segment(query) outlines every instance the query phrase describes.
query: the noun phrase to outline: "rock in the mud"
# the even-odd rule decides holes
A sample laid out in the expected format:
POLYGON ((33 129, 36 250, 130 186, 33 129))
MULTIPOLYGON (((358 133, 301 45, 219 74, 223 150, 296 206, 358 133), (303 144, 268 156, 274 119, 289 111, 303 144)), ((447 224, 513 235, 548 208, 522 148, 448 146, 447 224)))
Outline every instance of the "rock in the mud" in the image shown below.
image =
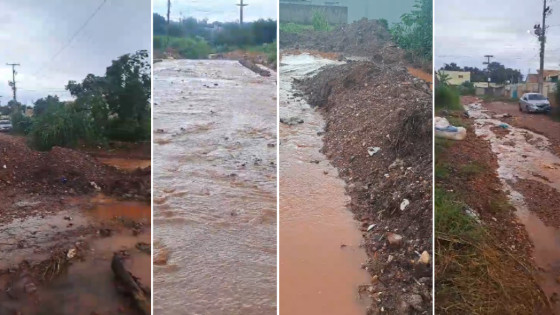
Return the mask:
POLYGON ((427 251, 423 251, 420 258, 419 257, 418 263, 424 264, 426 265, 430 264, 430 256, 428 252, 427 251))
POLYGON ((391 233, 391 232, 387 234, 387 239, 391 247, 399 247, 401 246, 403 241, 403 237, 400 235, 395 233, 391 233))
POLYGON ((291 117, 289 118, 280 118, 280 122, 282 123, 290 126, 304 123, 304 120, 300 118, 296 117, 291 117))

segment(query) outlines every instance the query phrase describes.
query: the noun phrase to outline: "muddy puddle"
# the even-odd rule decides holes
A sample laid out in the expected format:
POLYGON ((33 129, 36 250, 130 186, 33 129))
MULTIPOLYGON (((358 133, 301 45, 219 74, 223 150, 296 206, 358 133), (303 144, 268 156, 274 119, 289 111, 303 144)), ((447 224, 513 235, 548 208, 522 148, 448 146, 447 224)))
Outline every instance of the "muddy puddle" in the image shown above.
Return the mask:
MULTIPOLYGON (((496 154, 499 166, 497 172, 505 190, 509 195, 510 202, 515 206, 518 219, 523 223, 534 246, 533 253, 534 259, 540 270, 539 284, 549 298, 560 294, 560 284, 558 280, 560 276, 560 229, 547 225, 533 212, 528 208, 526 196, 514 189, 514 184, 521 179, 526 179, 536 181, 560 191, 560 158, 551 152, 549 141, 546 137, 524 129, 511 126, 491 117, 480 104, 470 105, 466 107, 471 117, 475 117, 476 134, 490 141, 492 150, 496 154)), ((560 315, 560 304, 552 304, 556 313, 560 315)))
POLYGON ((64 200, 64 210, 55 212, 44 212, 16 220, 0 227, 0 270, 17 270, 19 264, 25 260, 31 266, 48 261, 51 257, 53 249, 66 251, 77 248, 80 253, 78 258, 72 259, 70 265, 61 268, 60 274, 42 285, 45 274, 36 274, 22 269, 18 271, 16 278, 11 278, 10 272, 0 274, 0 285, 10 293, 0 299, 0 314, 9 310, 16 310, 24 314, 118 314, 137 314, 137 312, 117 289, 111 267, 111 261, 114 252, 125 250, 131 258, 126 263, 128 268, 145 286, 150 287, 151 269, 151 255, 136 248, 137 243, 151 244, 150 221, 150 204, 143 202, 123 202, 100 195, 93 198, 80 198, 64 200), (144 224, 141 229, 135 233, 119 224, 108 224, 115 216, 144 224), (109 227, 112 231, 111 235, 101 236, 98 232, 100 227, 109 227))
POLYGON ((154 267, 154 285, 159 288, 154 294, 154 312, 158 314, 180 314, 188 310, 192 314, 276 314, 276 206, 276 151, 276 76, 273 72, 271 77, 260 77, 236 61, 220 60, 204 61, 184 60, 165 61, 154 66, 154 213, 154 257, 166 257, 154 267))
POLYGON ((319 113, 313 109, 301 98, 292 96, 297 92, 292 88, 292 79, 313 76, 321 66, 338 63, 331 60, 305 54, 287 55, 282 56, 280 94, 280 118, 296 117, 303 119, 304 123, 291 126, 280 124, 280 251, 280 309, 282 314, 364 314, 369 301, 359 300, 357 292, 358 285, 370 282, 367 273, 359 267, 367 258, 364 250, 359 247, 362 237, 347 205, 349 198, 345 193, 344 183, 337 175, 337 171, 320 151, 323 145, 322 138, 317 134, 323 131, 324 121, 319 113))

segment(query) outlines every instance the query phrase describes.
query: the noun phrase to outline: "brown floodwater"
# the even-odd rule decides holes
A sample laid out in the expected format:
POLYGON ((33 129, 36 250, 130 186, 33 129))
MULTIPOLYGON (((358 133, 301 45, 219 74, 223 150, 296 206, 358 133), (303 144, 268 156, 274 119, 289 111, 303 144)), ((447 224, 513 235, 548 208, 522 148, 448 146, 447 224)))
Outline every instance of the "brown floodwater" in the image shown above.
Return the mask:
POLYGON ((165 60, 154 65, 154 222, 154 256, 160 256, 164 252, 168 254, 167 262, 154 266, 154 312, 160 314, 276 314, 276 245, 277 241, 276 226, 276 174, 277 170, 276 157, 276 75, 262 78, 233 60, 165 60))
POLYGON ((364 249, 359 247, 362 237, 348 207, 349 198, 345 193, 344 182, 337 175, 337 171, 320 151, 323 145, 321 137, 316 134, 324 130, 324 121, 320 114, 299 98, 293 96, 292 79, 312 76, 320 67, 337 62, 306 54, 283 56, 281 67, 280 102, 280 118, 298 117, 303 119, 305 123, 293 126, 280 125, 280 288, 280 314, 364 314, 369 301, 360 300, 357 293, 358 285, 369 283, 368 273, 360 268, 367 258, 364 249))
MULTIPOLYGON (((536 214, 530 211, 526 204, 524 196, 510 185, 520 179, 528 179, 538 181, 560 191, 560 170, 553 165, 560 165, 560 157, 556 156, 550 149, 550 142, 546 137, 522 128, 508 127, 509 133, 499 138, 491 129, 503 123, 499 120, 493 119, 483 110, 472 109, 477 107, 467 106, 470 116, 477 117, 475 121, 476 135, 484 137, 490 141, 492 151, 496 154, 498 162, 498 174, 506 191, 508 192, 510 201, 516 209, 516 214, 520 222, 523 223, 533 245, 533 256, 536 264, 539 268, 539 284, 549 298, 560 293, 560 284, 557 280, 560 276, 560 229, 546 225, 536 214)), ((560 315, 560 305, 556 303, 550 303, 556 313, 560 315)))
POLYGON ((103 163, 117 168, 126 171, 133 171, 139 168, 143 169, 144 168, 151 166, 151 160, 136 159, 118 158, 113 157, 109 158, 98 158, 99 161, 103 163))
POLYGON ((67 206, 65 210, 51 213, 47 212, 26 217, 5 225, 0 230, 0 238, 8 241, 0 244, 0 269, 13 268, 25 259, 32 264, 48 259, 50 255, 47 249, 52 246, 72 248, 76 243, 87 242, 88 248, 83 260, 73 260, 71 265, 60 275, 50 282, 43 285, 37 284, 37 291, 32 294, 26 294, 16 289, 19 283, 26 283, 30 278, 24 272, 13 286, 4 281, 7 279, 0 276, 0 286, 10 285, 19 299, 0 299, 0 314, 8 309, 18 310, 22 314, 34 314, 89 315, 94 313, 101 314, 137 314, 129 302, 117 289, 111 267, 111 260, 115 251, 126 250, 131 257, 125 262, 130 271, 139 278, 143 285, 149 288, 151 284, 151 256, 135 248, 138 242, 151 243, 150 212, 150 204, 143 202, 123 202, 100 195, 91 199, 79 198, 66 201, 67 206), (80 232, 93 226, 106 223, 115 216, 123 217, 146 224, 138 235, 134 235, 127 229, 115 230, 111 236, 105 238, 80 232), (23 246, 14 246, 23 240, 23 246), (113 217, 106 213, 112 211, 113 217))

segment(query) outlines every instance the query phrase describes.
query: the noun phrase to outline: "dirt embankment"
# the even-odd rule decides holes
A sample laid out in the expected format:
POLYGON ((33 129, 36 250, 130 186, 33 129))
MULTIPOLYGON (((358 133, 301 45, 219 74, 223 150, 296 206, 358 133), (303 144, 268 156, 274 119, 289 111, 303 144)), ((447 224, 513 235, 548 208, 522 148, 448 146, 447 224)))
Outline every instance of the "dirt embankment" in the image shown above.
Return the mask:
POLYGON ((0 134, 0 188, 3 192, 2 196, 27 193, 27 194, 60 195, 78 195, 92 193, 96 191, 129 199, 149 200, 151 195, 150 190, 150 168, 139 169, 131 173, 122 172, 113 167, 101 163, 89 155, 75 150, 57 147, 48 152, 38 152, 28 147, 23 138, 0 134))
POLYGON ((430 312, 432 303, 431 254, 432 222, 431 181, 432 171, 431 142, 432 136, 431 91, 426 83, 409 75, 405 67, 390 66, 368 62, 351 62, 343 65, 327 67, 314 77, 297 83, 305 93, 310 104, 321 108, 327 123, 324 141, 324 152, 338 169, 341 176, 347 183, 347 190, 351 198, 351 208, 357 220, 361 221, 365 247, 369 258, 366 267, 372 277, 372 284, 362 287, 373 299, 373 303, 368 312, 375 315, 379 312, 414 313, 430 312))
MULTIPOLYGON (((364 19, 345 25, 339 26, 333 30, 326 32, 320 32, 310 31, 298 33, 291 33, 281 32, 280 37, 280 46, 282 50, 314 50, 324 52, 334 52, 342 54, 345 57, 363 57, 381 64, 393 64, 401 62, 407 59, 418 59, 416 58, 407 58, 407 53, 391 41, 391 35, 385 26, 380 22, 376 20, 371 20, 364 19)), ((431 61, 422 62, 416 61, 412 66, 420 68, 431 74, 431 61)))

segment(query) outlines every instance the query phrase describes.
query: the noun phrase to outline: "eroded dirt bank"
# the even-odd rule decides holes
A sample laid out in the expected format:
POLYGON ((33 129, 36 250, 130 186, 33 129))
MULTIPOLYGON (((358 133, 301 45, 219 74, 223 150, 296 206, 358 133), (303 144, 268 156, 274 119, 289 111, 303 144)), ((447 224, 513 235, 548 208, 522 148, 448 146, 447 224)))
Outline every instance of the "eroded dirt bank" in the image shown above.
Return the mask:
POLYGON ((0 296, 0 314, 37 314, 42 312, 52 314, 112 314, 116 313, 135 314, 141 313, 117 281, 111 269, 111 262, 114 252, 128 256, 124 263, 145 287, 145 293, 149 295, 150 277, 150 167, 126 172, 103 163, 87 154, 70 149, 56 148, 49 152, 37 152, 27 147, 23 138, 0 133, 0 223, 0 285, 2 292, 0 296))
POLYGON ((370 285, 360 287, 374 299, 368 311, 372 315, 380 312, 419 313, 431 310, 431 229, 432 225, 431 180, 432 167, 431 148, 431 91, 425 82, 411 76, 403 65, 384 65, 371 62, 350 62, 343 65, 327 67, 314 77, 299 83, 310 104, 319 107, 326 120, 326 125, 323 150, 347 184, 347 191, 351 198, 351 209, 356 219, 361 222, 365 248, 369 258, 366 267, 372 278, 370 285))
POLYGON ((154 129, 154 211, 155 234, 154 239, 154 284, 158 289, 154 294, 154 311, 160 314, 180 314, 186 311, 195 314, 276 314, 276 256, 277 231, 276 218, 276 112, 276 75, 263 77, 242 66, 239 62, 227 60, 164 60, 154 66, 154 129))

